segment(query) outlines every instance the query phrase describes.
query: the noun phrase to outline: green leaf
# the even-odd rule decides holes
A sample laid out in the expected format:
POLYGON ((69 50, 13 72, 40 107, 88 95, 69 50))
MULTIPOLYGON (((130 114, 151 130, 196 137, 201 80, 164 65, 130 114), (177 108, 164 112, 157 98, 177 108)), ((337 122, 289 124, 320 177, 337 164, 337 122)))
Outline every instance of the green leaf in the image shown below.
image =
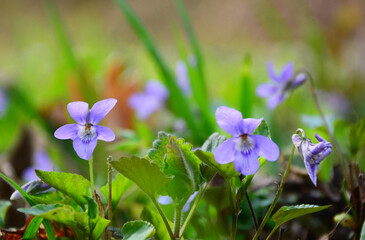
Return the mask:
MULTIPOLYGON (((170 237, 162 218, 160 214, 156 210, 151 207, 145 207, 142 212, 141 215, 141 217, 142 219, 151 223, 155 226, 156 232, 155 238, 158 240, 170 240, 170 237)), ((173 225, 170 221, 170 226, 172 227, 173 225)))
POLYGON ((258 128, 254 131, 253 135, 261 135, 269 138, 270 140, 271 138, 271 134, 268 126, 265 120, 262 120, 262 121, 258 128))
POLYGON ((172 179, 167 177, 164 173, 162 173, 158 166, 154 163, 148 161, 147 159, 135 157, 128 158, 126 157, 122 157, 117 161, 111 161, 111 165, 119 172, 132 181, 137 184, 138 187, 142 190, 149 196, 154 199, 157 191, 172 179))
POLYGON ((158 134, 158 139, 156 139, 153 143, 153 148, 148 151, 147 156, 148 154, 147 158, 153 162, 161 168, 163 166, 163 162, 165 157, 166 149, 166 147, 169 143, 169 135, 166 133, 162 131, 161 130, 158 134))
MULTIPOLYGON (((127 178, 122 175, 123 174, 118 173, 112 182, 112 209, 114 210, 118 204, 121 198, 127 189, 131 186, 132 182, 127 178)), ((108 201, 108 197, 109 191, 108 185, 106 185, 102 187, 100 191, 101 191, 107 201, 108 201)))
POLYGON ((216 132, 209 136, 209 137, 204 143, 201 148, 202 151, 209 152, 213 153, 217 147, 223 143, 227 138, 223 135, 220 135, 220 134, 216 132))
POLYGON ((315 205, 301 204, 303 205, 288 206, 284 206, 279 209, 272 217, 272 219, 277 227, 278 226, 279 226, 286 222, 296 218, 298 218, 305 215, 317 212, 324 210, 330 207, 332 205, 328 205, 322 206, 315 205))
POLYGON ((94 227, 92 230, 92 238, 96 240, 100 238, 104 231, 106 229, 110 222, 111 221, 104 218, 100 217, 99 216, 94 227))
POLYGON ((84 196, 84 197, 87 202, 88 207, 87 211, 89 219, 92 220, 96 219, 98 216, 98 206, 96 202, 90 197, 86 196, 84 196))
POLYGON ((52 204, 48 205, 42 204, 38 204, 40 205, 33 206, 30 208, 19 208, 18 211, 22 212, 29 215, 36 216, 67 225, 73 225, 75 222, 74 212, 73 208, 67 205, 57 204, 52 204))
POLYGON ((39 193, 35 195, 31 195, 32 198, 37 202, 43 204, 52 204, 60 202, 64 199, 61 195, 60 197, 60 193, 55 192, 51 191, 53 192, 49 192, 39 193))
POLYGON ((82 207, 87 203, 83 196, 89 195, 89 190, 90 184, 89 180, 86 179, 80 175, 76 174, 69 173, 49 172, 45 171, 35 170, 37 175, 40 179, 54 188, 59 191, 63 193, 71 198, 82 207))
POLYGON ((10 206, 11 206, 11 202, 6 200, 0 200, 0 227, 4 227, 5 223, 6 214, 10 206))
POLYGON ((202 181, 200 173, 200 166, 199 168, 200 161, 198 157, 193 154, 192 149, 192 145, 189 143, 185 143, 184 139, 180 138, 178 140, 175 136, 171 136, 169 143, 166 147, 166 157, 164 161, 163 171, 166 175, 174 177, 166 186, 166 189, 169 196, 173 199, 174 203, 183 206, 191 195, 200 188, 200 184, 202 181))
POLYGON ((30 239, 32 240, 35 239, 37 233, 41 223, 42 223, 43 219, 44 218, 38 217, 34 217, 31 221, 27 227, 25 232, 22 238, 23 239, 27 240, 30 239))
POLYGON ((235 169, 233 163, 224 164, 220 164, 215 161, 214 154, 210 152, 206 152, 201 150, 196 150, 194 153, 200 160, 212 168, 227 180, 231 179, 231 178, 239 175, 239 174, 235 169))
POLYGON ((125 223, 122 229, 123 239, 124 240, 139 240, 146 239, 152 237, 155 233, 155 229, 153 225, 151 223, 139 220, 137 221, 132 221, 125 223))

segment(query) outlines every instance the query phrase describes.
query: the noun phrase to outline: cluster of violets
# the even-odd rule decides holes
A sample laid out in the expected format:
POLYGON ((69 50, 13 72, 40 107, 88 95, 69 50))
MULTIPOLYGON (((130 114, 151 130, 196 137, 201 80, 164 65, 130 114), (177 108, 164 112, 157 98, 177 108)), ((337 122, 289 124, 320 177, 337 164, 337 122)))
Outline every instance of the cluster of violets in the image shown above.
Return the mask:
MULTIPOLYGON (((250 118, 243 119, 242 114, 238 111, 232 108, 221 106, 216 111, 216 119, 217 123, 224 131, 233 137, 223 142, 214 152, 215 160, 220 164, 225 164, 233 162, 235 169, 242 175, 248 175, 255 174, 258 170, 260 166, 259 157, 262 157, 269 161, 276 161, 280 154, 279 146, 270 139, 264 136, 255 134, 254 133, 263 120, 263 118, 258 119, 250 118)), ((97 124, 104 118, 117 102, 115 99, 111 98, 97 102, 89 111, 89 105, 84 102, 72 102, 67 105, 67 109, 72 118, 78 123, 76 124, 68 124, 63 126, 56 130, 55 137, 59 139, 71 139, 75 150, 79 157, 86 160, 90 159, 95 148, 98 140, 111 141, 115 140, 115 134, 108 128, 97 124)), ((305 81, 305 76, 300 74, 295 77, 293 63, 288 63, 282 70, 280 75, 275 74, 272 63, 269 63, 269 76, 274 82, 260 85, 257 90, 257 95, 268 98, 268 107, 272 109, 284 100, 288 96, 289 92, 301 84, 305 81)), ((331 152, 332 145, 317 134, 315 136, 320 143, 314 145, 309 138, 306 138, 304 131, 300 130, 302 137, 297 134, 293 135, 292 140, 300 155, 303 159, 311 180, 316 186, 317 182, 316 175, 319 163, 331 152)), ((130 98, 130 106, 136 110, 137 117, 141 119, 145 119, 152 113, 161 107, 169 94, 167 90, 163 85, 156 81, 147 83, 145 92, 137 93, 130 98)), ((191 86, 181 84, 189 82, 186 65, 182 62, 178 62, 176 67, 181 88, 187 94, 191 86)), ((165 197, 161 197, 161 203, 168 204, 169 200, 165 197)))

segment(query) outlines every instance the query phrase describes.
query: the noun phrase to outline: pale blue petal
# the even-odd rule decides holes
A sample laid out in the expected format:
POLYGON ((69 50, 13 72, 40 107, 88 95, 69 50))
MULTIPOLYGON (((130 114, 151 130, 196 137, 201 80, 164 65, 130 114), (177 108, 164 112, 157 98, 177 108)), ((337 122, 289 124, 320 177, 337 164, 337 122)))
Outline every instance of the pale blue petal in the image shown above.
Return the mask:
POLYGON ((96 125, 108 114, 115 105, 117 102, 117 100, 113 98, 108 98, 110 99, 105 99, 98 102, 94 104, 90 111, 89 118, 89 123, 96 125))
POLYGON ((246 176, 253 174, 255 174, 259 168, 260 164, 259 165, 258 155, 253 151, 249 154, 243 154, 239 152, 236 152, 235 156, 235 160, 233 162, 235 169, 240 173, 246 176))
POLYGON ((89 107, 88 103, 80 101, 75 101, 77 102, 72 102, 67 105, 67 109, 71 117, 78 123, 82 125, 87 123, 87 119, 89 108, 89 107))
POLYGON ((78 131, 78 124, 68 124, 59 128, 55 131, 54 136, 58 139, 63 139, 61 140, 70 139, 74 139, 77 137, 78 131))
POLYGON ((158 198, 158 202, 163 205, 167 205, 172 203, 173 201, 171 197, 167 196, 159 196, 158 198))
POLYGON ((288 62, 283 68, 281 72, 280 81, 283 82, 287 81, 293 77, 294 73, 294 63, 292 62, 288 62))
POLYGON ((237 140, 240 140, 236 138, 232 138, 225 141, 215 149, 214 153, 215 161, 220 164, 226 164, 234 161, 235 160, 235 156, 236 148, 235 148, 237 140))
POLYGON ((155 97, 155 96, 142 93, 136 93, 129 98, 129 106, 134 110, 135 110, 136 115, 139 120, 145 120, 153 113, 160 109, 164 106, 164 101, 159 98, 155 97))
POLYGON ((247 119, 242 119, 241 128, 242 135, 243 134, 247 134, 251 135, 261 123, 263 119, 264 118, 257 119, 249 118, 245 118, 247 119))
POLYGON ((232 108, 221 106, 216 111, 216 121, 219 126, 226 132, 232 135, 233 136, 238 136, 242 134, 241 128, 242 120, 242 114, 238 111, 232 108))
POLYGON ((165 99, 169 96, 169 92, 165 86, 160 82, 156 80, 152 80, 148 82, 147 82, 145 86, 145 94, 147 95, 154 96, 154 97, 159 99, 162 101, 167 100, 165 99))
POLYGON ((78 137, 74 139, 73 144, 74 149, 79 157, 85 160, 89 160, 92 156, 94 150, 97 144, 97 139, 95 138, 89 142, 84 142, 79 138, 78 137))
POLYGON ((274 81, 276 82, 280 82, 280 80, 276 74, 275 71, 274 66, 272 62, 269 62, 267 65, 269 77, 274 81))
POLYGON ((110 129, 106 127, 97 125, 96 128, 97 134, 97 138, 98 140, 102 140, 108 142, 113 141, 115 139, 115 135, 113 131, 110 129))
POLYGON ((268 83, 264 83, 259 86, 258 87, 256 90, 256 95, 260 97, 267 97, 271 96, 277 92, 277 87, 272 84, 268 83))
POLYGON ((275 143, 267 137, 259 135, 252 135, 254 136, 250 136, 254 139, 256 145, 256 149, 255 149, 258 155, 264 158, 269 161, 275 161, 279 158, 280 152, 279 148, 276 143, 275 143))

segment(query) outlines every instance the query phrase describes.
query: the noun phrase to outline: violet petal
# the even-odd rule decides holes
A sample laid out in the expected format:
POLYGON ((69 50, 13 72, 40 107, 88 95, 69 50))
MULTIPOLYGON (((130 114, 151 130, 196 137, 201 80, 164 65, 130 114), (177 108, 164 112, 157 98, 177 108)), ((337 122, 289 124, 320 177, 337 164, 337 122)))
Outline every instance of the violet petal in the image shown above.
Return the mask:
POLYGON ((97 139, 96 138, 92 140, 89 142, 84 142, 79 138, 78 137, 74 139, 73 144, 74 149, 79 157, 85 160, 89 160, 91 157, 95 148, 97 143, 97 139))
POLYGON ((77 102, 72 102, 67 105, 67 109, 71 117, 78 123, 82 125, 87 123, 87 119, 89 108, 89 107, 88 103, 80 101, 75 101, 77 102))
POLYGON ((256 150, 258 155, 264 158, 269 161, 276 161, 278 158, 280 154, 280 152, 279 148, 276 143, 275 143, 270 139, 264 136, 258 135, 255 135, 251 136, 254 140, 256 144, 256 150))
POLYGON ((243 134, 247 134, 251 135, 261 123, 263 119, 264 118, 257 119, 251 118, 242 119, 241 129, 242 133, 243 134))
POLYGON ((106 99, 96 102, 93 106, 90 111, 89 118, 89 123, 96 125, 108 114, 115 105, 117 102, 117 100, 113 98, 108 98, 110 99, 106 99))
POLYGON ((235 156, 235 160, 233 162, 235 169, 240 173, 246 176, 253 174, 255 174, 259 168, 260 164, 259 165, 258 155, 254 152, 249 153, 251 154, 243 154, 240 152, 236 152, 235 156))
POLYGON ((237 138, 232 138, 225 141, 215 149, 214 153, 215 161, 220 164, 226 164, 234 161, 235 160, 235 156, 236 148, 235 149, 237 138))
POLYGON ((102 140, 108 142, 113 141, 115 139, 115 135, 113 131, 107 127, 98 125, 97 124, 96 129, 98 137, 97 138, 98 140, 102 140))
POLYGON ((61 140, 70 139, 74 139, 77 137, 78 131, 78 124, 67 124, 59 128, 55 131, 54 136, 58 139, 63 139, 61 140))
POLYGON ((238 111, 232 108, 221 106, 216 111, 216 121, 219 126, 226 132, 232 135, 233 136, 238 136, 242 134, 241 128, 242 118, 242 114, 238 111))

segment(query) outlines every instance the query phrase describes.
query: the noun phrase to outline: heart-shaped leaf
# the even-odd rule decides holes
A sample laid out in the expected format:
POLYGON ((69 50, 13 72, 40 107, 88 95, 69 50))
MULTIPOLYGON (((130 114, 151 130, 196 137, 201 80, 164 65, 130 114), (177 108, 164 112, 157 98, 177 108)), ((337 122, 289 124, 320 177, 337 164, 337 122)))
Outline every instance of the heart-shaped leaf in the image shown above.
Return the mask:
POLYGON ((111 164, 116 170, 132 181, 137 184, 138 187, 142 190, 149 196, 154 199, 157 191, 171 180, 171 179, 166 176, 159 168, 156 164, 147 160, 147 159, 135 157, 127 158, 129 157, 123 157, 116 161, 112 161, 111 164))
POLYGON ((43 181, 57 190, 63 193, 73 199, 77 203, 81 206, 85 205, 87 202, 83 196, 86 195, 86 197, 89 193, 90 182, 82 176, 77 174, 57 172, 52 171, 50 172, 45 171, 35 170, 38 177, 43 181))

